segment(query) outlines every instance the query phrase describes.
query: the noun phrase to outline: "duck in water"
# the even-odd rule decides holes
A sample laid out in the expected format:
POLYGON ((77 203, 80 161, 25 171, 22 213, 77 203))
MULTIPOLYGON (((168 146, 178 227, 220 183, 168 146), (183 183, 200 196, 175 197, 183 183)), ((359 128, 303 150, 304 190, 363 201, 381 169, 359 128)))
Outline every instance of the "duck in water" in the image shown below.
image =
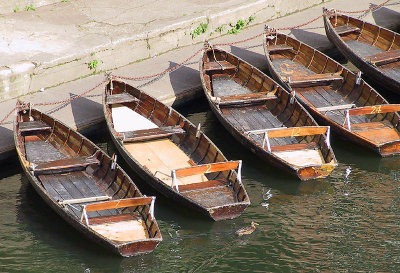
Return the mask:
POLYGON ((239 236, 248 235, 254 232, 256 228, 257 224, 258 226, 259 224, 253 221, 252 220, 251 225, 252 226, 244 227, 236 231, 236 234, 239 236))

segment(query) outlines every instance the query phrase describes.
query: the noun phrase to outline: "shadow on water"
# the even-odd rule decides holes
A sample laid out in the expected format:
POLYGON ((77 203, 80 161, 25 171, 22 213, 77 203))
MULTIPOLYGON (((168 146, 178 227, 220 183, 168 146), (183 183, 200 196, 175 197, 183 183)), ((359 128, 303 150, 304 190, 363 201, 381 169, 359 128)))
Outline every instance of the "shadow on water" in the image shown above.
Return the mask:
POLYGON ((254 48, 263 48, 263 44, 262 43, 253 46, 244 48, 242 47, 231 46, 231 53, 237 56, 247 62, 257 67, 261 67, 261 70, 265 73, 267 70, 266 62, 264 53, 260 54, 249 50, 249 49, 254 48))
MULTIPOLYGON (((87 117, 89 113, 93 113, 90 115, 96 116, 100 116, 98 115, 102 113, 102 105, 87 98, 83 97, 79 97, 71 102, 71 107, 72 113, 74 120, 74 125, 75 123, 78 128, 82 122, 82 118, 78 118, 81 117, 87 117)), ((72 98, 76 97, 76 94, 70 93, 70 98, 72 98)))
MULTIPOLYGON (((199 72, 198 70, 191 68, 183 64, 179 69, 173 71, 169 74, 170 80, 171 85, 174 92, 177 97, 181 96, 181 90, 188 90, 193 89, 193 86, 201 86, 201 82, 199 72)), ((169 68, 173 68, 179 64, 171 61, 170 62, 169 68)), ((193 95, 195 97, 203 96, 202 92, 194 92, 193 95)), ((191 98, 192 101, 195 98, 191 98)))
POLYGON ((313 31, 308 31, 305 29, 292 29, 290 33, 288 34, 293 34, 294 37, 300 41, 307 44, 311 46, 314 46, 315 43, 318 42, 315 46, 321 46, 321 41, 326 41, 329 43, 330 43, 326 35, 320 34, 313 31))
MULTIPOLYGON (((385 25, 387 25, 387 22, 393 22, 393 24, 389 26, 391 28, 399 25, 400 19, 400 13, 389 8, 385 7, 380 7, 382 8, 379 8, 373 12, 372 11, 372 15, 374 19, 376 24, 380 26, 385 25)), ((372 8, 376 7, 378 5, 370 3, 369 7, 372 8)))

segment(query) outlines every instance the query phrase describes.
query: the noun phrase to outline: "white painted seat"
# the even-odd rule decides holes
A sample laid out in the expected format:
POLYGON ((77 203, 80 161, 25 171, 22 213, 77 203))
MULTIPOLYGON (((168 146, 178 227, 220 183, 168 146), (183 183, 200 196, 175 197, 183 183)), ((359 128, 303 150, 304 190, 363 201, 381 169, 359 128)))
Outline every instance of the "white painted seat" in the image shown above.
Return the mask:
POLYGON ((158 126, 151 121, 129 108, 124 106, 112 106, 112 116, 113 120, 114 128, 117 132, 126 132, 139 130, 150 129, 158 128, 158 126))

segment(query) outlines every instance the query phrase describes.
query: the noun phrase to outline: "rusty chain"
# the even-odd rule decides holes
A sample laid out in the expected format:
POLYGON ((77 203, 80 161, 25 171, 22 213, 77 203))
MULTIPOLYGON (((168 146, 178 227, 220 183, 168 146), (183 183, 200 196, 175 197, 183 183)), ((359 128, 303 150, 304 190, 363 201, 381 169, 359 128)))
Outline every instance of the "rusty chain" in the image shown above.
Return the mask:
POLYGON ((107 82, 108 82, 108 78, 107 80, 103 80, 103 81, 99 83, 95 86, 87 90, 86 91, 71 98, 58 101, 53 102, 39 103, 33 104, 36 106, 44 106, 55 105, 64 103, 68 103, 73 101, 77 99, 86 95, 94 90, 101 85, 107 82))
POLYGON ((0 126, 1 125, 6 121, 4 120, 7 120, 10 116, 17 108, 18 107, 14 107, 0 122, 0 126))
POLYGON ((369 12, 384 6, 385 5, 392 0, 386 0, 386 1, 374 7, 363 10, 355 11, 345 11, 336 9, 337 12, 344 13, 352 14, 353 13, 358 13, 369 12))
MULTIPOLYGON (((203 50, 203 47, 182 62, 176 65, 161 72, 154 74, 145 76, 133 77, 114 75, 110 76, 107 80, 104 80, 93 87, 80 94, 68 99, 53 102, 41 103, 35 104, 35 106, 44 106, 53 105, 72 102, 72 101, 84 96, 88 94, 97 88, 101 85, 113 79, 138 80, 144 80, 154 78, 171 72, 181 67, 186 64, 203 50)), ((276 30, 289 30, 302 27, 312 23, 333 11, 329 10, 322 14, 304 23, 290 27, 286 27, 276 28, 276 30)), ((392 0, 387 0, 382 3, 374 7, 362 10, 354 11, 345 11, 336 9, 337 12, 350 14, 370 12, 380 8, 392 0)), ((228 43, 222 43, 214 44, 214 46, 225 46, 234 45, 246 42, 257 38, 262 36, 266 34, 266 31, 261 33, 253 36, 246 39, 228 43)), ((14 107, 0 122, 0 126, 4 123, 17 108, 18 107, 14 107)))
POLYGON ((159 73, 154 74, 146 76, 135 77, 131 77, 114 75, 113 74, 112 78, 116 78, 130 80, 143 80, 152 78, 163 75, 167 73, 169 73, 175 70, 184 65, 192 59, 203 50, 202 48, 198 50, 192 55, 182 62, 178 64, 171 68, 165 70, 159 73))

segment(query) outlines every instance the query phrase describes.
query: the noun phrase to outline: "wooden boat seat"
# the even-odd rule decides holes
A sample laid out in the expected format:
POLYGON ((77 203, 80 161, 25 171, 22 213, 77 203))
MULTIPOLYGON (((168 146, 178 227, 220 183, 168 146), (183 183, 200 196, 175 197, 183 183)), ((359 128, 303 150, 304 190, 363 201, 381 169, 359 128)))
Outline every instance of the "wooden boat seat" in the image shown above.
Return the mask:
POLYGON ((35 175, 44 174, 62 173, 67 172, 82 170, 88 166, 94 164, 99 166, 100 162, 95 155, 88 157, 78 157, 62 159, 36 164, 31 164, 31 170, 34 171, 35 175))
MULTIPOLYGON (((171 185, 172 179, 170 174, 172 169, 187 167, 193 166, 189 162, 190 158, 178 145, 174 143, 168 138, 163 139, 158 139, 144 142, 126 143, 122 144, 125 148, 140 164, 157 178, 169 186, 171 185)), ((208 181, 207 177, 204 175, 193 175, 195 176, 181 177, 178 181, 179 185, 208 181)))
POLYGON ((58 201, 58 203, 62 205, 73 204, 85 203, 103 201, 112 199, 110 198, 112 197, 105 195, 101 196, 97 196, 82 198, 71 199, 63 200, 58 201))
POLYGON ((289 46, 285 44, 279 44, 277 45, 268 45, 267 48, 268 52, 271 53, 280 52, 282 51, 293 50, 293 47, 289 46))
POLYGON ((232 96, 219 97, 215 99, 220 107, 224 107, 245 106, 252 105, 261 104, 267 101, 277 99, 273 91, 268 93, 258 93, 244 94, 232 96))
POLYGON ((317 111, 322 112, 334 111, 347 110, 352 108, 355 107, 355 104, 346 104, 342 105, 335 105, 331 106, 321 107, 316 108, 317 111))
POLYGON ((27 121, 25 122, 20 122, 19 125, 19 131, 22 133, 28 133, 42 131, 51 131, 51 129, 52 127, 41 121, 27 121))
POLYGON ((223 180, 210 180, 204 182, 194 183, 182 185, 179 186, 179 192, 183 193, 184 192, 191 191, 208 189, 212 188, 225 187, 229 185, 223 180))
POLYGON ((173 126, 169 126, 167 127, 163 127, 148 129, 125 132, 120 133, 121 137, 120 137, 123 141, 124 142, 134 142, 145 141, 163 138, 176 134, 184 134, 185 130, 180 127, 173 126))
POLYGON ((119 104, 131 102, 139 102, 139 99, 126 92, 122 92, 124 93, 108 95, 107 98, 107 104, 119 104))
POLYGON ((177 177, 181 177, 190 176, 202 174, 220 172, 224 171, 228 171, 237 169, 238 171, 237 178, 241 184, 241 161, 228 161, 226 162, 218 162, 207 164, 198 165, 177 169, 171 171, 172 183, 172 187, 175 188, 178 192, 182 192, 182 186, 184 191, 189 191, 210 188, 214 188, 223 186, 227 186, 225 182, 221 180, 216 180, 192 183, 184 185, 178 185, 177 177))
POLYGON ((301 143, 291 144, 276 146, 271 146, 271 151, 274 152, 290 151, 307 150, 311 150, 316 149, 319 147, 317 143, 313 142, 309 142, 311 143, 301 143))
POLYGON ((366 60, 377 66, 379 66, 391 63, 396 62, 400 60, 400 49, 396 49, 398 50, 392 50, 383 52, 373 55, 365 57, 366 60))
POLYGON ((204 69, 205 71, 220 70, 236 69, 236 66, 230 63, 231 62, 224 61, 220 61, 218 62, 206 62, 204 65, 204 69))
POLYGON ((336 32, 338 35, 342 35, 355 32, 358 33, 360 32, 360 29, 354 26, 344 25, 342 25, 335 28, 334 28, 336 32))
POLYGON ((334 82, 343 82, 343 77, 334 73, 327 73, 325 74, 317 74, 287 77, 287 81, 290 85, 292 88, 301 87, 308 87, 315 86, 326 85, 330 84, 334 82))

